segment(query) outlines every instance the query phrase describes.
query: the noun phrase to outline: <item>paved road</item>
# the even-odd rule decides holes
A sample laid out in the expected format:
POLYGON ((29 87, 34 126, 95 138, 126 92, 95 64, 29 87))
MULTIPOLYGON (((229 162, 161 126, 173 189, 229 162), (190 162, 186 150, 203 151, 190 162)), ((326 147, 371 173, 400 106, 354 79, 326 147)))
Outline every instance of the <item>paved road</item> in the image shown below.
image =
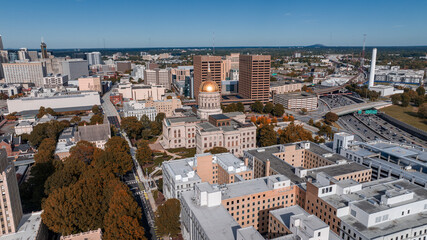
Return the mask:
MULTIPOLYGON (((111 102, 110 100, 110 96, 111 90, 110 91, 104 94, 102 98, 102 104, 101 104, 105 115, 108 117, 117 117, 120 121, 120 117, 117 111, 114 106, 111 102)), ((113 85, 112 90, 114 87, 113 85)))

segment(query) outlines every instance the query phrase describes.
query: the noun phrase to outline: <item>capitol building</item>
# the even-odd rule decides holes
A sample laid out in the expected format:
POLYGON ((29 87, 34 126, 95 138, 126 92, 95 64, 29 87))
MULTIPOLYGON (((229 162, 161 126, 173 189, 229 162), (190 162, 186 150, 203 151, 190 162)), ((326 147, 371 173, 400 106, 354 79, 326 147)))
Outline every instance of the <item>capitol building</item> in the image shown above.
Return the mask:
POLYGON ((198 97, 198 104, 197 115, 200 119, 204 120, 208 120, 209 115, 220 114, 222 113, 220 102, 221 100, 221 96, 218 85, 213 81, 211 79, 211 75, 210 68, 208 68, 208 73, 207 80, 201 83, 199 96, 198 97))

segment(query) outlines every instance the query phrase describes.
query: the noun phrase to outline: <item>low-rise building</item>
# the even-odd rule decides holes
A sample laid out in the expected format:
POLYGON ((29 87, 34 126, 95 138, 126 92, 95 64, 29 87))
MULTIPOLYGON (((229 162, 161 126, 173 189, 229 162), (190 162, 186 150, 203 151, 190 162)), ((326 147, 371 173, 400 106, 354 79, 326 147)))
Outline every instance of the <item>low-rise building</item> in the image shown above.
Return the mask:
POLYGON ((69 152, 72 147, 76 145, 75 134, 75 128, 73 127, 68 127, 62 131, 58 139, 56 147, 55 152, 54 154, 61 160, 63 160, 68 157, 70 156, 70 152, 69 152))
POLYGON ((377 82, 382 83, 405 84, 421 84, 423 81, 425 72, 422 70, 400 69, 400 66, 376 66, 375 75, 374 81, 377 82))
POLYGON ((229 153, 215 154, 205 153, 203 154, 197 154, 191 158, 182 159, 163 162, 162 166, 164 195, 166 199, 173 198, 179 198, 183 192, 194 190, 195 185, 202 182, 207 182, 211 184, 225 184, 252 179, 252 170, 248 168, 247 163, 229 153))
POLYGON ((333 150, 349 159, 372 169, 372 179, 379 179, 389 177, 405 179, 421 186, 427 186, 427 157, 425 153, 426 149, 419 147, 381 140, 377 140, 369 142, 360 142, 354 140, 354 135, 342 132, 334 134, 334 141, 333 150))
POLYGON ((157 113, 165 113, 166 117, 170 117, 174 115, 175 110, 179 108, 182 108, 182 104, 180 99, 179 99, 175 96, 170 96, 170 98, 166 97, 165 99, 161 100, 155 100, 155 101, 151 99, 146 100, 145 103, 146 107, 153 107, 156 109, 157 113))
POLYGON ((67 85, 68 81, 68 76, 66 75, 57 74, 55 75, 51 74, 43 78, 43 86, 46 88, 55 88, 67 85))
POLYGON ((74 111, 78 110, 83 111, 89 110, 95 105, 101 106, 100 97, 98 92, 56 92, 53 96, 39 97, 25 97, 14 99, 8 99, 7 104, 9 112, 38 112, 41 106, 47 108, 51 108, 57 112, 74 111))
POLYGON ((41 217, 42 211, 38 212, 35 212, 23 215, 16 231, 17 232, 1 235, 0 240, 19 240, 23 239, 28 240, 48 240, 49 232, 48 228, 43 224, 41 217))
POLYGON ((308 214, 304 209, 297 205, 288 207, 274 210, 270 211, 269 215, 269 219, 268 234, 269 239, 277 238, 281 237, 280 240, 294 240, 292 239, 310 240, 314 239, 321 240, 336 240, 341 239, 334 232, 330 231, 329 226, 317 217, 313 215, 308 214))
POLYGON ((18 135, 27 134, 31 134, 32 130, 33 130, 34 124, 33 122, 25 121, 21 121, 16 124, 14 128, 15 130, 15 134, 18 135))
POLYGON ((118 93, 122 94, 123 98, 127 99, 136 100, 146 100, 151 98, 153 100, 162 100, 165 94, 165 87, 163 86, 155 85, 157 86, 152 86, 141 84, 136 84, 126 83, 124 84, 119 84, 117 91, 118 93))
POLYGON ((102 124, 79 126, 77 133, 76 131, 75 140, 76 142, 84 140, 92 143, 97 147, 103 149, 104 149, 105 145, 107 142, 111 137, 111 132, 110 125, 107 120, 104 120, 104 123, 102 124))
POLYGON ((94 92, 102 93, 101 78, 100 76, 85 76, 78 78, 78 82, 80 92, 81 91, 96 91, 94 92))
POLYGON ((196 153, 203 153, 215 147, 224 147, 237 156, 242 156, 244 150, 252 149, 256 147, 256 126, 252 123, 243 123, 233 119, 223 114, 209 115, 209 122, 203 122, 196 125, 196 153))
POLYGON ((291 92, 300 91, 304 84, 300 83, 285 81, 277 81, 275 82, 270 82, 270 90, 271 96, 273 96, 277 94, 282 94, 291 92))
POLYGON ((123 107, 123 111, 124 117, 135 117, 139 120, 145 115, 151 120, 149 121, 154 121, 156 116, 158 112, 155 107, 148 107, 145 101, 131 101, 127 102, 124 102, 123 107))
POLYGON ((300 109, 304 108, 308 110, 313 110, 317 109, 317 102, 318 100, 316 95, 314 94, 309 93, 305 92, 296 92, 298 93, 277 94, 273 96, 273 103, 276 104, 281 104, 283 105, 285 109, 300 109))

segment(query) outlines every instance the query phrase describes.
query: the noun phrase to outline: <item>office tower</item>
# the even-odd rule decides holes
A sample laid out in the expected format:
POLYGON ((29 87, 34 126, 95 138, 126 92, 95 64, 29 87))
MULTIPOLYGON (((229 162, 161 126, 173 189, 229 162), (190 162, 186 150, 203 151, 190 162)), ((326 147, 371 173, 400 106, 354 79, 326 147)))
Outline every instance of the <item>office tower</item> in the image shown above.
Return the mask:
POLYGON ((157 68, 153 70, 147 69, 146 69, 144 73, 144 83, 148 85, 161 85, 165 86, 166 89, 171 89, 171 71, 168 69, 161 69, 157 68))
POLYGON ((9 163, 7 159, 7 155, 6 151, 2 149, 0 152, 0 183, 2 195, 3 196, 0 201, 0 205, 2 212, 1 221, 0 236, 2 235, 16 232, 21 219, 23 215, 22 207, 20 198, 18 185, 15 170, 13 163, 9 163))
POLYGON ((97 65, 102 64, 101 53, 99 52, 93 52, 89 53, 86 53, 87 60, 89 65, 97 65))
POLYGON ((28 51, 28 56, 31 62, 32 61, 38 61, 39 57, 38 56, 38 52, 36 51, 28 51))
POLYGON ((20 48, 20 50, 18 52, 18 59, 21 61, 29 60, 28 52, 27 48, 20 48))
POLYGON ((82 76, 87 76, 89 75, 88 66, 88 62, 87 60, 79 59, 68 59, 68 60, 61 62, 62 66, 62 75, 68 75, 68 80, 73 80, 78 78, 82 76))
POLYGON ((12 63, 13 63, 18 60, 18 56, 16 52, 10 52, 8 53, 9 57, 9 62, 12 63))
POLYGON ((1 50, 5 49, 3 47, 2 37, 0 34, 0 50, 1 50))
POLYGON ((239 60, 239 93, 243 98, 261 101, 266 103, 269 99, 270 75, 271 59, 271 55, 240 55, 239 60))
POLYGON ((48 55, 47 50, 47 46, 42 39, 41 46, 41 55, 43 59, 48 58, 49 58, 48 55))
POLYGON ((9 61, 8 55, 8 51, 6 50, 0 50, 0 78, 1 80, 4 76, 2 65, 2 63, 8 63, 9 61))
POLYGON ((2 64, 4 72, 5 78, 6 83, 32 83, 36 86, 43 86, 43 77, 46 76, 46 68, 44 64, 40 62, 30 62, 26 63, 10 63, 2 64))
POLYGON ((210 65, 211 75, 211 80, 217 84, 219 88, 219 92, 221 92, 221 56, 197 55, 199 56, 194 56, 193 60, 194 70, 194 97, 198 100, 199 91, 200 89, 201 83, 207 79, 208 71, 208 65, 210 65))
POLYGON ((124 73, 132 69, 131 66, 131 62, 129 61, 117 61, 116 64, 116 69, 119 73, 120 72, 124 73))

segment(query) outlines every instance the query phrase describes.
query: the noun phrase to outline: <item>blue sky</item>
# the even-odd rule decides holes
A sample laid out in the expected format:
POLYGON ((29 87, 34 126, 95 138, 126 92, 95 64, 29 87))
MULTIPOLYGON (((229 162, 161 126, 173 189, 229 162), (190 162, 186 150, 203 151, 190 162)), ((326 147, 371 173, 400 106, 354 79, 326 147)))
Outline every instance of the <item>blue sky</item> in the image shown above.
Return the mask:
POLYGON ((330 46, 361 46, 363 41, 363 33, 367 34, 366 46, 390 46, 427 45, 427 0, 409 0, 403 1, 391 0, 325 1, 281 0, 276 1, 260 0, 255 1, 219 0, 210 1, 170 0, 157 1, 118 0, 4 0, 1 4, 0 33, 6 48, 17 48, 21 47, 38 48, 42 35, 49 48, 92 48, 103 47, 104 38, 106 48, 147 47, 183 47, 212 46, 213 34, 215 38, 215 46, 305 46, 319 43, 330 46))

